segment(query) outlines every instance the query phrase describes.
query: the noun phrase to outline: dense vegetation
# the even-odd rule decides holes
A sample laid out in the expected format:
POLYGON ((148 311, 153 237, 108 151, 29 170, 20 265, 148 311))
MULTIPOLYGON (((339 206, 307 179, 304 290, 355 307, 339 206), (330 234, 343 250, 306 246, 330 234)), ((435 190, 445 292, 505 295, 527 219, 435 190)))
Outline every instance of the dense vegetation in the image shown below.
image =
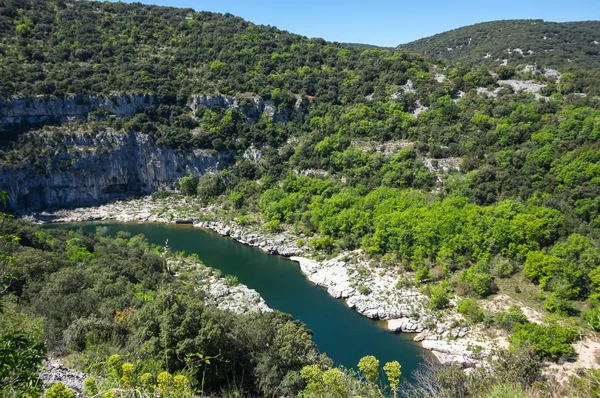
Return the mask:
MULTIPOLYGON (((267 395, 276 390, 297 393, 300 368, 308 364, 327 363, 328 359, 320 357, 306 327, 283 314, 275 312, 240 315, 206 306, 196 286, 203 281, 193 267, 167 267, 166 261, 174 255, 149 246, 142 236, 129 237, 123 234, 115 238, 103 235, 101 228, 95 236, 58 230, 44 230, 27 224, 3 220, 0 233, 6 243, 8 237, 14 237, 11 250, 1 252, 12 258, 3 271, 3 280, 7 285, 2 300, 11 315, 1 323, 1 342, 8 338, 16 345, 20 342, 17 335, 19 324, 23 325, 21 339, 40 339, 41 331, 34 321, 11 324, 8 320, 33 318, 42 322, 44 347, 54 354, 66 356, 71 363, 94 372, 104 372, 106 358, 116 353, 136 364, 136 371, 158 374, 162 369, 172 372, 184 372, 192 381, 192 388, 212 392, 230 389, 267 395)), ((2 356, 2 371, 12 363, 2 356)))
MULTIPOLYGON (((251 24, 236 17, 183 9, 104 2, 0 0, 0 94, 2 98, 83 94, 111 96, 123 93, 156 94, 159 103, 131 117, 114 118, 95 111, 88 121, 29 130, 0 152, 1 166, 19 166, 30 161, 38 172, 50 174, 53 156, 69 150, 69 134, 93 134, 110 128, 121 133, 144 132, 160 145, 182 149, 201 148, 234 153, 234 158, 220 173, 186 177, 179 182, 180 192, 220 206, 240 224, 254 223, 272 233, 285 229, 307 237, 313 247, 325 255, 359 249, 430 293, 432 309, 447 308, 450 294, 459 296, 458 310, 470 322, 494 325, 513 333, 511 345, 518 350, 531 350, 534 359, 561 361, 574 357, 572 344, 581 328, 600 330, 600 114, 595 44, 585 42, 597 23, 563 24, 505 21, 499 30, 492 23, 465 28, 475 53, 445 52, 468 57, 457 65, 401 51, 340 45, 251 24), (494 293, 511 278, 533 293, 533 302, 555 316, 551 325, 532 325, 517 310, 489 316, 475 302, 494 293), (241 109, 201 106, 193 113, 187 105, 195 94, 235 95, 241 109), (477 88, 497 89, 499 78, 534 79, 545 85, 539 96, 505 87, 490 96, 477 88), (559 80, 519 70, 515 65, 533 62, 565 72, 559 80), (281 118, 244 114, 256 98, 271 101, 281 118), (482 63, 485 52, 511 61, 506 67, 482 63), (525 51, 500 57, 505 48, 489 47, 490 40, 525 51), (562 326, 564 320, 575 322, 575 329, 562 326), (556 51, 543 53, 548 41, 556 51)), ((369 378, 363 371, 362 381, 345 371, 327 373, 305 327, 278 313, 239 316, 206 307, 187 276, 163 278, 161 254, 139 237, 69 234, 6 221, 0 234, 20 237, 1 252, 15 255, 3 263, 14 274, 4 310, 22 321, 3 324, 3 336, 22 335, 24 347, 37 346, 32 363, 44 354, 43 338, 49 350, 68 356, 78 366, 95 366, 116 353, 136 364, 136 375, 183 371, 196 353, 210 357, 210 364, 188 373, 191 387, 217 393, 223 385, 251 393, 296 393, 305 387, 305 397, 339 390, 339 395, 377 393, 376 389, 362 390, 369 378), (163 321, 176 326, 171 336, 164 332, 163 321)), ((490 385, 503 382, 520 393, 538 379, 536 365, 510 377, 497 368, 498 379, 489 382, 483 374, 467 376, 451 368, 435 368, 422 395, 460 391, 457 396, 485 396, 490 385)), ((440 38, 440 46, 455 47, 462 45, 460 29, 440 38)), ((580 388, 593 388, 579 379, 580 388)), ((524 363, 520 357, 505 363, 524 363)))
MULTIPOLYGON (((72 366, 87 370, 92 375, 84 382, 85 396, 187 397, 199 392, 213 396, 271 396, 275 392, 284 396, 323 397, 439 396, 466 397, 495 397, 508 391, 517 397, 525 397, 534 388, 539 391, 558 391, 584 397, 597 393, 599 372, 588 371, 572 378, 569 386, 560 386, 543 380, 541 358, 517 327, 522 344, 514 352, 498 351, 490 364, 466 375, 457 365, 445 365, 429 362, 415 374, 413 384, 402 382, 400 365, 396 361, 385 364, 381 373, 379 360, 371 356, 361 358, 356 370, 335 368, 326 357, 319 355, 306 327, 278 312, 239 315, 205 306, 196 288, 202 281, 192 267, 165 268, 165 260, 175 256, 158 247, 150 247, 143 236, 131 237, 123 233, 110 238, 100 226, 95 234, 42 228, 3 218, 0 228, 3 255, 0 336, 3 354, 0 358, 0 397, 37 396, 41 386, 36 374, 47 349, 72 366)), ((48 398, 73 398, 75 394, 61 383, 56 383, 43 394, 48 398)), ((562 333, 560 328, 554 328, 549 334, 562 333)), ((541 329, 534 332, 539 340, 543 334, 541 329)))
POLYGON ((596 21, 570 22, 559 23, 540 20, 504 20, 483 23, 462 27, 404 44, 398 45, 398 49, 413 51, 432 57, 445 59, 470 65, 484 65, 497 70, 502 74, 507 74, 517 66, 536 65, 541 68, 551 68, 579 75, 579 84, 589 92, 599 93, 598 72, 600 65, 600 38, 598 34, 600 22, 596 21), (508 67, 501 67, 505 59, 508 67))
POLYGON ((537 64, 544 67, 563 69, 571 64, 586 69, 592 69, 600 67, 598 40, 599 21, 569 22, 559 23, 540 20, 504 20, 483 23, 462 27, 404 44, 398 47, 435 57, 446 58, 471 64, 485 62, 491 66, 498 65, 498 60, 507 59, 510 64, 537 64), (516 50, 521 49, 523 54, 516 50))

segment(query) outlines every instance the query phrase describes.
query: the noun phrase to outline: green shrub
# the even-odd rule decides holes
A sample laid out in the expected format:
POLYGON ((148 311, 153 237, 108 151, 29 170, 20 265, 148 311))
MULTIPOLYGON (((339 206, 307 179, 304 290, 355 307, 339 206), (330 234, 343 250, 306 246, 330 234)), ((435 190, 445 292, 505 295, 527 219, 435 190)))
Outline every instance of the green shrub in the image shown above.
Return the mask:
POLYGON ((170 191, 162 190, 158 190, 160 191, 153 192, 151 196, 153 200, 161 199, 165 199, 173 195, 172 194, 170 191))
POLYGON ((432 309, 441 309, 446 308, 449 304, 449 296, 447 286, 443 282, 438 284, 429 286, 429 307, 432 309))
POLYGON ((116 331, 114 322, 92 316, 91 317, 78 319, 72 322, 63 334, 68 348, 74 351, 81 351, 85 349, 88 342, 95 343, 105 341, 109 341, 115 332, 116 331))
POLYGON ((542 358, 554 361, 564 360, 574 358, 576 355, 573 344, 579 334, 573 329, 561 326, 554 322, 548 326, 531 323, 527 324, 520 324, 516 326, 515 331, 510 340, 511 349, 518 349, 532 345, 535 349, 536 354, 542 358))
POLYGON ((321 238, 312 238, 310 244, 311 246, 317 250, 321 250, 327 253, 332 253, 334 249, 334 243, 333 239, 329 236, 325 236, 321 238))
POLYGON ((555 292, 548 295, 544 302, 544 307, 550 312, 556 313, 560 315, 567 316, 575 315, 579 312, 573 307, 572 303, 555 292))
POLYGON ((64 384, 61 382, 52 385, 44 394, 44 398, 76 398, 76 393, 74 390, 70 389, 64 384))
POLYGON ((270 220, 264 227, 265 231, 269 232, 270 233, 277 233, 281 231, 281 228, 280 221, 276 220, 270 220))
POLYGON ((431 269, 426 266, 420 266, 417 270, 414 278, 415 282, 420 283, 422 283, 430 280, 432 276, 431 269))
POLYGON ((375 383, 379 376, 379 361, 373 356, 369 355, 364 357, 359 360, 358 366, 359 370, 363 373, 368 382, 375 383))
POLYGON ((239 209, 243 206, 244 202, 244 194, 241 192, 231 192, 229 196, 229 200, 233 205, 234 207, 239 209))
POLYGON ((491 320, 495 324, 505 330, 510 331, 514 330, 516 326, 521 324, 525 324, 529 322, 527 318, 524 314, 521 308, 517 306, 512 306, 506 311, 500 311, 494 314, 491 320))
POLYGON ((359 285, 357 288, 358 292, 363 295, 368 295, 371 293, 371 289, 368 287, 364 285, 359 285))
POLYGON ((493 293, 492 286, 493 278, 491 275, 484 273, 475 273, 472 278, 470 282, 472 288, 475 294, 479 297, 483 298, 488 296, 493 293))
POLYGON ((523 387, 518 384, 504 384, 492 387, 488 393, 487 393, 482 397, 486 398, 528 398, 529 396, 523 389, 523 387))
POLYGON ((187 196, 193 196, 196 194, 199 181, 198 178, 192 175, 188 175, 179 179, 179 188, 181 193, 187 196))
POLYGON ((595 331, 600 331, 600 307, 596 306, 591 309, 583 313, 583 316, 586 321, 595 331))
POLYGON ((468 321, 474 323, 478 323, 482 322, 485 318, 484 312, 480 307, 475 301, 470 299, 466 299, 459 302, 457 308, 458 312, 464 316, 468 321))

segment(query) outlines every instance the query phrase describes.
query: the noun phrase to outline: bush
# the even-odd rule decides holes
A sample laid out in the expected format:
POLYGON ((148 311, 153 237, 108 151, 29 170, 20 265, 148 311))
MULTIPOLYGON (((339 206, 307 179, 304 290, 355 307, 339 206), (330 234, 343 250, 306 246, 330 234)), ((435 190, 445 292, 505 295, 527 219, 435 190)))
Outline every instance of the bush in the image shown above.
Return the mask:
POLYGON ((270 233, 277 233, 281 231, 280 221, 276 220, 271 220, 266 224, 264 228, 265 230, 266 231, 270 233))
POLYGON ((362 295, 368 295, 371 293, 371 289, 368 287, 364 285, 359 285, 357 288, 358 292, 362 295))
POLYGON ((483 298, 488 296, 493 293, 493 278, 491 275, 484 273, 475 273, 472 278, 470 282, 472 288, 475 294, 479 297, 483 298))
POLYGON ((576 339, 578 334, 575 330, 553 323, 547 326, 530 323, 526 324, 520 324, 516 326, 515 331, 510 340, 511 348, 518 350, 524 347, 533 346, 537 355, 544 359, 548 359, 554 361, 565 360, 574 358, 576 354, 572 344, 576 339))
POLYGON ((161 199, 165 199, 171 196, 173 194, 169 191, 161 190, 154 192, 151 196, 153 200, 161 199))
POLYGON ((66 385, 61 382, 52 385, 44 394, 44 398, 76 398, 76 391, 69 389, 66 385))
POLYGON ((321 250, 327 253, 332 253, 334 249, 334 243, 333 239, 329 236, 325 236, 321 238, 312 238, 310 244, 314 249, 319 250, 321 250))
POLYGON ((596 331, 600 331, 600 307, 597 306, 585 312, 584 311, 583 316, 584 318, 592 328, 596 331))
POLYGON ((449 296, 446 284, 441 283, 436 285, 431 285, 429 288, 430 297, 429 306, 432 309, 442 309, 447 307, 449 303, 449 296))
POLYGON ((488 393, 483 396, 486 398, 528 398, 529 396, 523 389, 519 384, 505 384, 501 385, 492 387, 488 393))
POLYGON ((560 295, 556 293, 550 293, 544 302, 544 306, 549 312, 553 312, 563 316, 567 316, 576 315, 578 312, 573 306, 571 302, 564 298, 560 297, 560 295))
POLYGON ((113 335, 115 331, 115 324, 105 319, 100 319, 93 316, 88 318, 80 318, 71 323, 68 328, 64 331, 63 335, 69 350, 78 351, 82 351, 86 348, 86 344, 91 340, 91 342, 108 341, 113 335))
POLYGON ((220 176, 215 174, 204 174, 198 182, 197 187, 197 193, 202 201, 207 202, 213 199, 222 194, 225 188, 224 184, 220 176))
POLYGON ((466 299, 458 303, 458 309, 457 307, 458 312, 464 316, 469 322, 475 323, 479 323, 483 321, 485 317, 483 311, 480 307, 475 301, 470 299, 466 299))
POLYGON ((192 196, 196 194, 199 181, 195 176, 190 175, 183 177, 179 180, 179 188, 182 193, 187 196, 192 196))
POLYGON ((516 306, 512 306, 506 311, 501 311, 494 314, 492 321, 497 325, 503 329, 509 331, 514 330, 516 326, 521 324, 525 324, 529 322, 527 318, 524 314, 520 307, 516 306))
POLYGON ((232 192, 229 196, 229 200, 233 205, 234 207, 239 209, 243 206, 244 202, 244 197, 243 193, 239 192, 232 192))
POLYGON ((502 258, 494 261, 491 266, 491 270, 492 274, 500 278, 506 278, 510 276, 515 273, 516 269, 513 263, 506 259, 502 258))
POLYGON ((420 266, 417 270, 414 278, 415 282, 420 283, 425 282, 431 279, 432 276, 431 269, 425 266, 420 266))

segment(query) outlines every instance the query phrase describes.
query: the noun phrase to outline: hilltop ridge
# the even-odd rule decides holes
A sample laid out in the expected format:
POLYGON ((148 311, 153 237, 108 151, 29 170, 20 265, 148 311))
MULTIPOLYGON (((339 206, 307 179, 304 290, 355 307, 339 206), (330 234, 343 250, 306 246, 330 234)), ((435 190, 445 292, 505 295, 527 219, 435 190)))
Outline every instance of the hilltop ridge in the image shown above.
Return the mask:
POLYGON ((420 53, 433 57, 438 57, 454 61, 473 64, 482 64, 494 67, 504 64, 515 66, 521 64, 536 64, 540 67, 556 68, 566 70, 573 68, 596 69, 600 68, 600 21, 562 22, 550 22, 537 20, 504 20, 485 22, 458 28, 400 45, 396 48, 420 53))

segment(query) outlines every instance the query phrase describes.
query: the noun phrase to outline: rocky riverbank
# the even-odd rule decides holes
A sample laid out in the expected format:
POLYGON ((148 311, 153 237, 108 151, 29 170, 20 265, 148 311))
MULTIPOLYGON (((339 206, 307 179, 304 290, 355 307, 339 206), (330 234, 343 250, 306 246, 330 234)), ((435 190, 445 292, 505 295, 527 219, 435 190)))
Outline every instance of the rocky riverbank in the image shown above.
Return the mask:
MULTIPOLYGON (((441 362, 457 362, 467 366, 474 366, 489 350, 489 342, 485 337, 476 339, 459 314, 429 310, 429 298, 419 290, 410 286, 409 277, 394 267, 384 267, 367 258, 360 250, 341 254, 333 258, 327 259, 304 244, 299 237, 289 232, 266 233, 257 226, 240 225, 233 221, 226 223, 215 221, 215 208, 203 208, 189 198, 172 196, 165 199, 147 198, 116 202, 96 207, 63 210, 30 214, 25 217, 34 222, 76 222, 110 220, 124 222, 150 222, 192 224, 196 227, 208 229, 244 244, 258 248, 268 253, 285 256, 299 263, 301 270, 310 281, 326 289, 331 296, 344 300, 349 307, 372 319, 386 320, 389 331, 415 333, 415 340, 422 342, 424 348, 431 350, 441 362)), ((241 311, 245 309, 268 310, 259 294, 245 286, 239 289, 211 279, 204 287, 208 297, 214 298, 214 304, 220 308, 241 311)))
POLYGON ((270 312, 273 310, 268 307, 264 300, 259 293, 234 279, 229 277, 221 277, 219 272, 213 268, 207 267, 202 264, 186 258, 178 258, 169 261, 169 267, 172 271, 176 271, 176 275, 180 274, 184 272, 194 279, 199 286, 198 289, 205 294, 204 300, 207 305, 216 307, 221 310, 226 310, 239 314, 255 312, 270 312))

